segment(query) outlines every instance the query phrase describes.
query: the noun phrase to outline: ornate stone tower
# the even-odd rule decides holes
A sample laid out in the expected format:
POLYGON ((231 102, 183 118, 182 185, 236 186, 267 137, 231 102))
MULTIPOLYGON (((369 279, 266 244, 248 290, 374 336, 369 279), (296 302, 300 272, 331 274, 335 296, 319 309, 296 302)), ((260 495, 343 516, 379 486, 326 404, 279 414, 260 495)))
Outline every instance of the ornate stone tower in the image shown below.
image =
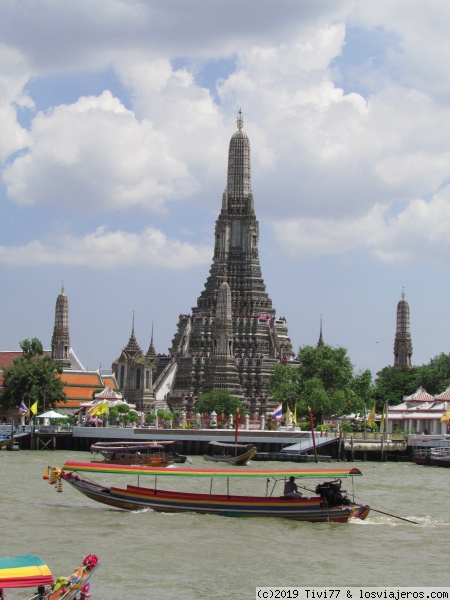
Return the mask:
POLYGON ((55 311, 55 321, 51 344, 51 353, 52 361, 60 365, 65 369, 71 368, 71 361, 69 357, 70 345, 69 329, 68 306, 68 299, 64 292, 64 287, 62 284, 61 293, 57 296, 55 311))
POLYGON ((410 329, 410 311, 408 302, 405 299, 405 294, 403 290, 402 297, 397 306, 397 311, 396 332, 394 346, 394 367, 397 368, 411 367, 411 359, 413 350, 410 329))
POLYGON ((153 406, 154 401, 153 388, 153 372, 156 362, 156 355, 153 344, 153 329, 150 345, 146 355, 144 355, 136 339, 134 331, 134 315, 133 317, 132 330, 130 338, 126 346, 122 351, 118 359, 116 359, 112 365, 112 370, 116 377, 120 391, 127 402, 136 405, 137 410, 148 412, 153 406))
POLYGON ((277 318, 262 277, 258 251, 259 227, 255 214, 251 187, 250 150, 249 138, 243 130, 243 120, 240 110, 237 121, 238 130, 232 137, 229 145, 227 186, 223 194, 221 211, 215 225, 215 242, 212 266, 204 288, 190 314, 180 315, 177 332, 172 342, 171 359, 176 365, 169 396, 177 404, 180 397, 192 397, 213 389, 227 389, 234 394, 249 399, 253 410, 259 402, 264 406, 268 401, 264 395, 268 380, 276 363, 291 361, 294 357, 284 317, 277 318))

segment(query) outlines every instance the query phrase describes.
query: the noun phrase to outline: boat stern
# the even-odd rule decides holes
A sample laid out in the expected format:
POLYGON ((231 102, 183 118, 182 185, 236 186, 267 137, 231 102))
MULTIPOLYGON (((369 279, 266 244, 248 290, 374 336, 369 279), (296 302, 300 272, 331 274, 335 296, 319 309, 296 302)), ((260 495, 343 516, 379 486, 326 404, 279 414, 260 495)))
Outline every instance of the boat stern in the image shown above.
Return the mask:
POLYGON ((367 505, 358 505, 354 507, 353 506, 352 511, 351 518, 353 518, 363 520, 367 517, 370 512, 370 507, 367 505))

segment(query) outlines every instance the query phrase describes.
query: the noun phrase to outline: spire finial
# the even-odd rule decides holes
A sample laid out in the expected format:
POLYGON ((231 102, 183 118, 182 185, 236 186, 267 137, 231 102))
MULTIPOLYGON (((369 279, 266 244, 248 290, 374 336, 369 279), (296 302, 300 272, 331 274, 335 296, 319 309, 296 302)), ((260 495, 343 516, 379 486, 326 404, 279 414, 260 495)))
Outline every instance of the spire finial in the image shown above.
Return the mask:
POLYGON ((238 112, 237 125, 238 129, 241 130, 242 130, 244 123, 242 116, 242 112, 241 107, 238 112))
POLYGON ((61 294, 64 294, 64 283, 62 280, 61 287, 61 294))
POLYGON ((404 285, 402 288, 402 292, 401 297, 403 301, 405 298, 405 296, 404 285))
POLYGON ((317 346, 323 346, 324 344, 322 329, 322 313, 320 316, 320 333, 318 342, 317 346))
POLYGON ((132 334, 134 334, 134 309, 132 312, 132 334))

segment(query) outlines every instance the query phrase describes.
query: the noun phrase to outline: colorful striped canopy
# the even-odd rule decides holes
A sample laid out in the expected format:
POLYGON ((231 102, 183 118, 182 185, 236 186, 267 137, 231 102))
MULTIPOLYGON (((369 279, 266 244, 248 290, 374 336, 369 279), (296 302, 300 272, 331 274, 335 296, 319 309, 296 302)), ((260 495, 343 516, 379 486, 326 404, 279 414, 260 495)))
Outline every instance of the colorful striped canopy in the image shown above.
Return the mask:
POLYGON ((68 471, 108 473, 132 475, 166 476, 185 477, 245 477, 249 478, 260 477, 288 477, 293 476, 297 478, 342 478, 354 475, 362 475, 358 468, 335 468, 302 470, 298 469, 265 470, 244 468, 230 469, 169 468, 151 467, 140 466, 120 465, 108 463, 86 463, 69 461, 64 464, 63 470, 68 471))
POLYGON ((53 584, 53 579, 49 567, 38 557, 34 555, 29 554, 12 557, 0 558, 0 588, 13 588, 30 587, 53 584))

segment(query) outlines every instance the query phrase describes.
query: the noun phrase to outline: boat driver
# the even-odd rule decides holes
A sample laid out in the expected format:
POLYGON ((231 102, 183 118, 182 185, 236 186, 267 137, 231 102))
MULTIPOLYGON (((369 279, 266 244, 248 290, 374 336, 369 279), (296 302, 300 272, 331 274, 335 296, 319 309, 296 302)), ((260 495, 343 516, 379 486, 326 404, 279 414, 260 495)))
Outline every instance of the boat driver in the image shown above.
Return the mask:
POLYGON ((298 498, 302 497, 302 493, 298 492, 298 487, 296 483, 295 482, 295 478, 294 476, 290 476, 288 481, 286 481, 284 488, 284 495, 285 497, 294 498, 298 498))

